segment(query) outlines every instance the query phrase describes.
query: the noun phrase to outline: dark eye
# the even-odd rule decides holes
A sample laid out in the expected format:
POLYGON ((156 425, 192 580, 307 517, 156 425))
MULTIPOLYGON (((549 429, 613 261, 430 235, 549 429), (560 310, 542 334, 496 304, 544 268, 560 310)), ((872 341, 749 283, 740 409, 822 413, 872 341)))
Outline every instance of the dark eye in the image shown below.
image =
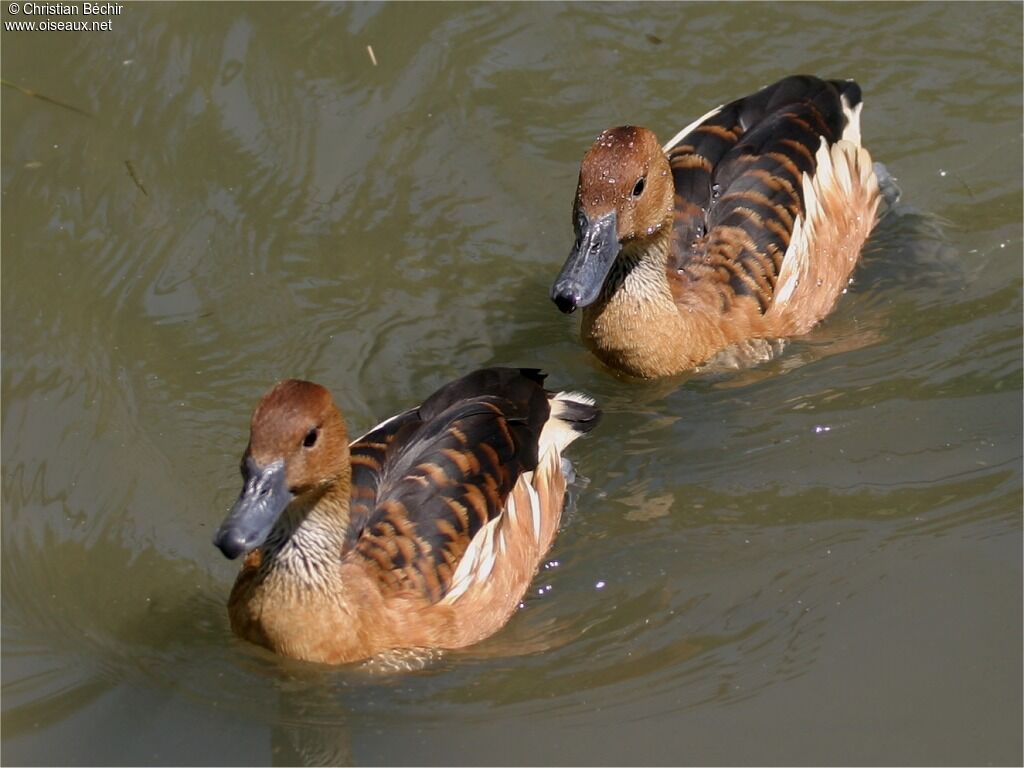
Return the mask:
POLYGON ((313 447, 317 441, 319 433, 319 428, 312 428, 305 436, 303 440, 303 446, 307 448, 313 447))
POLYGON ((643 192, 645 188, 645 184, 646 178, 642 176, 636 183, 632 191, 632 196, 635 198, 640 196, 643 192))

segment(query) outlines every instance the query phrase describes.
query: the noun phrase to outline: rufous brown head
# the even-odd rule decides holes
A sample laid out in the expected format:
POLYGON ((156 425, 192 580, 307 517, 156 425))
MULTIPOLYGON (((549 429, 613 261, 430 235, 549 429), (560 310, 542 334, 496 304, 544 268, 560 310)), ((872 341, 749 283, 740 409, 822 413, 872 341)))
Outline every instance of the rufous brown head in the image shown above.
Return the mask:
POLYGON ((311 382, 292 379, 279 383, 263 396, 252 415, 249 442, 241 463, 244 489, 216 535, 215 543, 230 559, 259 546, 264 541, 279 516, 292 501, 340 480, 346 481, 350 471, 347 433, 343 419, 328 390, 311 382))
POLYGON ((596 300, 613 263, 625 245, 651 237, 672 222, 674 186, 668 161, 653 132, 643 127, 625 126, 604 131, 587 151, 582 161, 573 213, 573 221, 576 238, 574 246, 552 289, 552 298, 563 312, 571 312, 596 300))

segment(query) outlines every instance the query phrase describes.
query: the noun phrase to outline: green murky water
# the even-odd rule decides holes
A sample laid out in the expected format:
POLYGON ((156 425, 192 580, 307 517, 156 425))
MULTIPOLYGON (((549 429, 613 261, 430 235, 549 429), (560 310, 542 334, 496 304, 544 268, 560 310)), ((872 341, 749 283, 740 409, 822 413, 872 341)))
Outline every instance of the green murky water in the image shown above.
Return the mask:
POLYGON ((2 93, 2 758, 4 763, 797 763, 1021 763, 1022 300, 1021 5, 126 4, 107 32, 2 32, 3 80, 84 111, 87 115, 4 86, 2 93), (331 386, 355 433, 420 399, 445 380, 483 364, 539 365, 551 372, 549 384, 592 392, 608 414, 598 433, 571 449, 586 485, 524 607, 495 638, 410 674, 389 676, 281 662, 232 639, 223 607, 235 570, 209 543, 238 486, 237 466, 253 401, 274 380, 296 374, 331 386), (829 320, 774 361, 746 372, 644 384, 620 380, 593 363, 546 294, 571 244, 570 209, 581 153, 604 126, 643 123, 665 137, 711 107, 795 71, 858 79, 865 91, 864 141, 902 185, 903 207, 878 230, 852 289, 829 320))

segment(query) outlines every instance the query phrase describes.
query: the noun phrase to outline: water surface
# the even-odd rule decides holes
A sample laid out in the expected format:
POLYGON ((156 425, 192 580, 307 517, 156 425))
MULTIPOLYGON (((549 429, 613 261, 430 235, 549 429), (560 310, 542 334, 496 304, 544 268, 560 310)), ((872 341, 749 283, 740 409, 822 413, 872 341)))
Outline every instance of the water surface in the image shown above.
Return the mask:
POLYGON ((108 32, 3 32, 3 80, 61 103, 2 88, 2 521, 3 761, 29 764, 991 763, 1021 764, 1022 301, 1021 12, 1020 4, 601 4, 127 4, 108 32), (486 363, 544 366, 551 386, 583 389, 599 399, 607 415, 599 431, 570 450, 586 480, 523 609, 491 640, 404 675, 283 662, 232 639, 223 606, 236 570, 209 543, 238 486, 237 467, 253 402, 276 379, 298 375, 330 386, 356 434, 455 376, 486 363), (611 375, 580 348, 577 321, 558 314, 546 293, 570 246, 572 197, 581 153, 603 127, 632 121, 667 137, 709 108, 795 71, 858 79, 865 91, 864 142, 899 180, 904 201, 877 231, 851 289, 825 324, 755 369, 642 384, 611 375))

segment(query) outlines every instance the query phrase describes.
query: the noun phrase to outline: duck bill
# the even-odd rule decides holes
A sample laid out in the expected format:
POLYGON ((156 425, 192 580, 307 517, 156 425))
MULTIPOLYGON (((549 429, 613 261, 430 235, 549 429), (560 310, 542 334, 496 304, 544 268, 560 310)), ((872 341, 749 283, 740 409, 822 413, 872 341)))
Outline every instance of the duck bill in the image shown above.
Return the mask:
POLYGON ((259 467, 250 455, 243 462, 243 488, 237 500, 217 532, 213 542, 227 558, 233 559, 252 550, 264 542, 277 519, 294 497, 286 485, 284 462, 279 460, 265 467, 259 467))
POLYGON ((597 300, 604 282, 621 248, 617 235, 617 214, 613 211, 593 221, 580 212, 577 241, 551 290, 551 297, 561 311, 568 314, 597 300))

